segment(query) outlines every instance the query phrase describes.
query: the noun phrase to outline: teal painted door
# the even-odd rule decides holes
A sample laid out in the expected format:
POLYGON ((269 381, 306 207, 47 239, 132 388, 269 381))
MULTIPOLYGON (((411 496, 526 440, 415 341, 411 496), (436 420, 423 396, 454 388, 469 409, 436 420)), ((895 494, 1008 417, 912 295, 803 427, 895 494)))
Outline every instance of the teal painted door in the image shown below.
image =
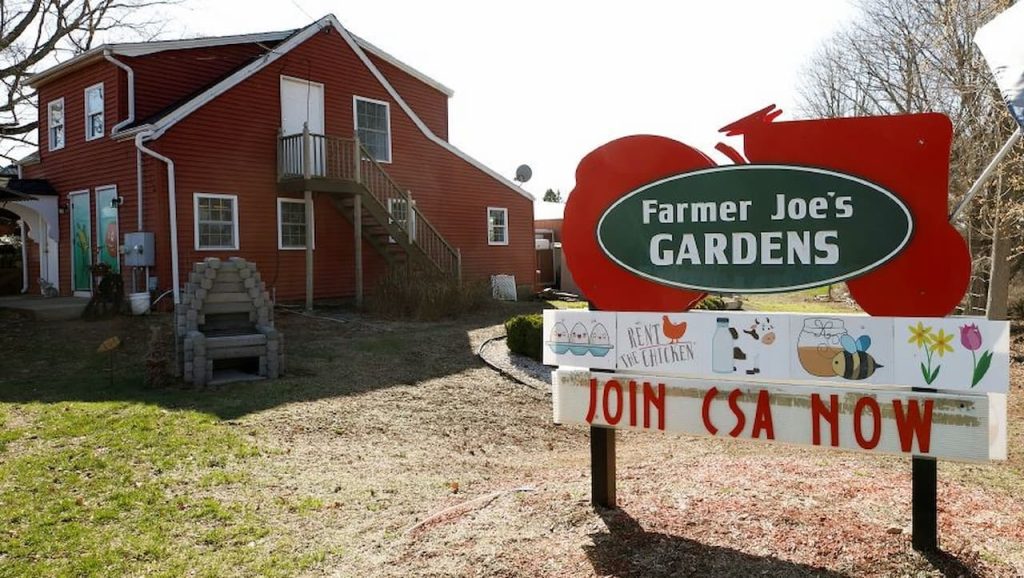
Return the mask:
POLYGON ((72 286, 74 292, 91 292, 91 276, 90 267, 92 263, 92 239, 89 196, 87 192, 69 194, 70 212, 72 286))

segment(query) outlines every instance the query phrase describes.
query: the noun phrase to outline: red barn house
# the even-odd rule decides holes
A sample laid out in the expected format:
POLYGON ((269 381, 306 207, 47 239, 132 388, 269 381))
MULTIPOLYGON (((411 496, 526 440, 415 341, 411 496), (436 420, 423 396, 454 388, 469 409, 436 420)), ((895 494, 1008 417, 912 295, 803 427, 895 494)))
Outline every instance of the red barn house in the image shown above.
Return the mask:
POLYGON ((51 238, 50 248, 33 250, 32 275, 56 286, 62 295, 88 295, 92 288, 90 267, 100 261, 124 271, 128 291, 143 291, 141 272, 148 273, 152 290, 178 292, 194 263, 208 257, 240 256, 257 263, 267 284, 279 300, 362 296, 392 266, 413 262, 426 269, 469 280, 510 273, 524 291, 534 283, 535 267, 532 195, 448 143, 448 101, 453 91, 347 31, 332 14, 302 29, 251 35, 100 46, 32 77, 39 99, 39 152, 20 163, 20 177, 8 186, 51 192, 22 203, 18 212, 34 232, 31 239, 51 238), (152 241, 136 236, 130 232, 152 232, 152 241))

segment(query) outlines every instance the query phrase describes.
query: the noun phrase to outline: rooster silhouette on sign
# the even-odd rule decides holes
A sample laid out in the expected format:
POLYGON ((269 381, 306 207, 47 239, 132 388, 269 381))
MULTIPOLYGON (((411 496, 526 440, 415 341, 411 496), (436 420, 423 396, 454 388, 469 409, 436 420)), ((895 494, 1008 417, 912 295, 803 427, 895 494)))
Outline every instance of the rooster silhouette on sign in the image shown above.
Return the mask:
POLYGON ((663 323, 662 327, 665 337, 669 339, 671 343, 677 343, 684 335, 687 329, 687 322, 672 323, 667 315, 663 315, 663 323))

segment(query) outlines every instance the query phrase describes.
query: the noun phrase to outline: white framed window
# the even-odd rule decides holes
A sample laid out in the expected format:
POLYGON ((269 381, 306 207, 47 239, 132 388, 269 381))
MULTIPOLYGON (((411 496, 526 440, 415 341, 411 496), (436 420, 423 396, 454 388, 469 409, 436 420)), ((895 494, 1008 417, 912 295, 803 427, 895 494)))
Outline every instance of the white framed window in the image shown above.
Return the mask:
POLYGON ((85 130, 86 140, 93 140, 102 137, 104 133, 104 90, 103 83, 99 83, 85 89, 85 130))
POLYGON ((196 250, 235 250, 239 249, 238 234, 238 224, 237 195, 204 193, 194 193, 194 236, 196 250))
POLYGON ((488 245, 508 245, 509 241, 508 228, 508 212, 507 208, 491 207, 487 207, 488 245))
MULTIPOLYGON (((406 199, 398 198, 389 198, 388 202, 389 222, 396 223, 406 230, 411 239, 416 239, 416 225, 415 212, 410 212, 408 203, 406 199)), ((389 237, 389 242, 394 243, 394 239, 389 237)))
POLYGON ((390 125, 389 103, 370 99, 354 95, 354 124, 359 139, 362 144, 378 162, 390 163, 392 159, 390 125))
POLYGON ((48 148, 52 151, 64 148, 66 138, 65 127, 64 98, 60 98, 53 101, 49 102, 47 110, 48 134, 49 143, 48 148))
MULTIPOLYGON (((306 202, 302 199, 278 198, 278 250, 306 249, 306 202)), ((315 215, 313 219, 312 230, 314 237, 313 247, 315 250, 315 215)))

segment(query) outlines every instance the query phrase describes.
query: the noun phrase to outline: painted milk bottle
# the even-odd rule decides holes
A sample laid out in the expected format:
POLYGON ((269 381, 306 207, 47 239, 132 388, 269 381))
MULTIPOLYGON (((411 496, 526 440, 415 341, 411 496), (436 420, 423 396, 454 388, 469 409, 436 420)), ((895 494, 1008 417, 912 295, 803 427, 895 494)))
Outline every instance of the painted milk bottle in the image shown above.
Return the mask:
POLYGON ((713 336, 712 343, 712 368, 715 373, 732 373, 734 369, 733 358, 733 339, 728 326, 728 318, 718 317, 716 320, 716 329, 713 336))

